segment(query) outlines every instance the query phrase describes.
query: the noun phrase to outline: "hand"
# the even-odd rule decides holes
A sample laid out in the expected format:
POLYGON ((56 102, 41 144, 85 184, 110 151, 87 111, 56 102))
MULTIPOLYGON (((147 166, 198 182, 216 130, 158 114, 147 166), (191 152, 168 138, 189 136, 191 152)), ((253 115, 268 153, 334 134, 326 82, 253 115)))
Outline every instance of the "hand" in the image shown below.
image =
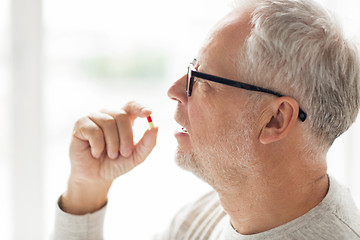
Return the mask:
POLYGON ((157 128, 147 130, 140 141, 134 145, 132 127, 134 120, 138 117, 148 117, 152 112, 133 102, 126 104, 122 111, 116 112, 110 112, 106 111, 89 115, 78 120, 75 125, 70 148, 71 172, 69 181, 68 190, 63 196, 61 206, 64 211, 76 214, 81 214, 94 211, 106 204, 107 194, 113 180, 131 170, 145 160, 156 144, 157 128))

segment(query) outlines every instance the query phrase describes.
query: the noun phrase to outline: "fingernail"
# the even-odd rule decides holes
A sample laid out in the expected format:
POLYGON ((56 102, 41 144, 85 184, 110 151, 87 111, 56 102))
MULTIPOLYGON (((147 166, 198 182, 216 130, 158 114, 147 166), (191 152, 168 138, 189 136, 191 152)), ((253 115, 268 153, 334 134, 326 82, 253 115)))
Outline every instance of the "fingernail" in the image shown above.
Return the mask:
POLYGON ((122 148, 120 152, 122 156, 127 157, 131 156, 133 150, 131 149, 133 148, 122 148))

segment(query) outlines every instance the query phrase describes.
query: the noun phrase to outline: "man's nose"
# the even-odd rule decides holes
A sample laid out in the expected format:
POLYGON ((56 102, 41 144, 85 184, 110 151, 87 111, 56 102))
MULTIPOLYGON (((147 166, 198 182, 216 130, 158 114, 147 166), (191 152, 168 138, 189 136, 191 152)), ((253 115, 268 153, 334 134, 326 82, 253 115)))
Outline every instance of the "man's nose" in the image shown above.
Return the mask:
POLYGON ((176 81, 174 83, 169 89, 168 92, 168 97, 172 99, 181 103, 182 103, 186 102, 187 98, 186 89, 186 81, 187 75, 185 75, 176 81))

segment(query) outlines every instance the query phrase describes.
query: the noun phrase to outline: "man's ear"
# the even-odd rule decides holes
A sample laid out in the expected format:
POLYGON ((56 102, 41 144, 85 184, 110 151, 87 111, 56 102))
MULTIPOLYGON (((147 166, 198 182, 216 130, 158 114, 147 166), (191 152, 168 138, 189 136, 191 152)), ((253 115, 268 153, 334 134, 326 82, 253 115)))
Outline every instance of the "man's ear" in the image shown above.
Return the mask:
POLYGON ((297 104, 296 100, 290 97, 279 97, 270 102, 268 107, 263 114, 265 115, 263 119, 261 131, 259 137, 260 142, 263 144, 267 144, 278 141, 286 137, 293 126, 297 120, 299 109, 298 102, 297 104))

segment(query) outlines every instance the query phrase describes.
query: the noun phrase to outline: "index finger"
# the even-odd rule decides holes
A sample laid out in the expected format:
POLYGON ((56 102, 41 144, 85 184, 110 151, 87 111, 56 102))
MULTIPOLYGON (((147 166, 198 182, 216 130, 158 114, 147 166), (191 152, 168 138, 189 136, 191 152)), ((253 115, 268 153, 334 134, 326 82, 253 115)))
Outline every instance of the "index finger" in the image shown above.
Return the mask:
POLYGON ((147 116, 151 115, 152 111, 144 106, 134 101, 129 101, 123 108, 123 109, 130 117, 132 122, 138 117, 144 118, 145 117, 149 117, 147 116))

